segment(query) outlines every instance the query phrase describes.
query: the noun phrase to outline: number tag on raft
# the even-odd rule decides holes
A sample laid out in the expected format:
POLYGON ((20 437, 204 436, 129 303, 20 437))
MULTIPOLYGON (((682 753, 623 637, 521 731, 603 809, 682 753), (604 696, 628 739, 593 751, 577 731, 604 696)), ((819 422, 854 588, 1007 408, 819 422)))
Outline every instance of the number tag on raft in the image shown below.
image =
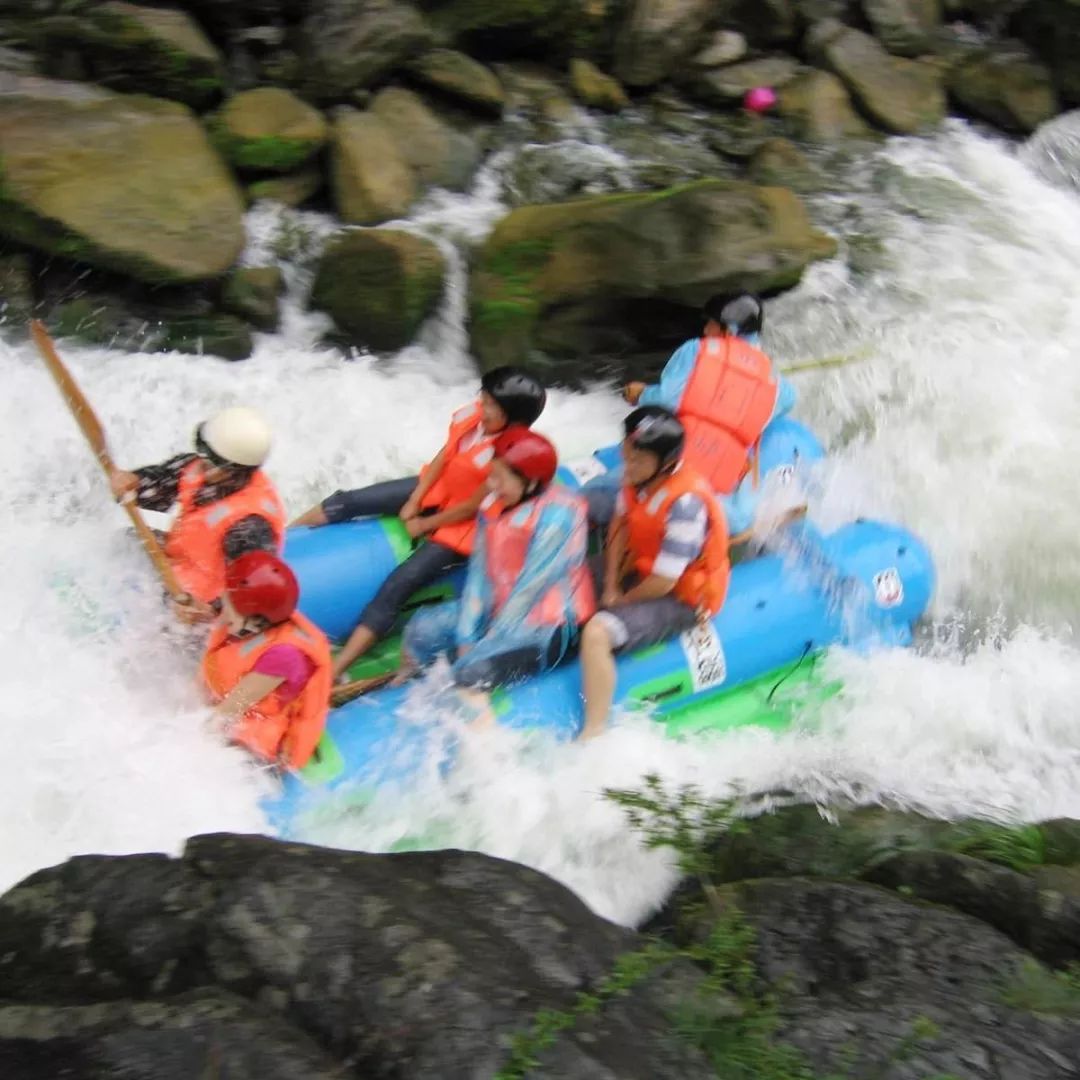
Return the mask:
POLYGON ((711 622, 703 622, 680 635, 680 642, 687 660, 694 691, 698 692, 723 683, 726 678, 726 660, 721 643, 711 622))

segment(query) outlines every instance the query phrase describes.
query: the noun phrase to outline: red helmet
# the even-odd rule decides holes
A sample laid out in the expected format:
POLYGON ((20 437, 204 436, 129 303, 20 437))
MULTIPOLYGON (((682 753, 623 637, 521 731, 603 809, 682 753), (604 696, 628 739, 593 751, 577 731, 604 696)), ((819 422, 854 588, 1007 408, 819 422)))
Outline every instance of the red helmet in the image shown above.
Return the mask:
POLYGON ((553 445, 547 438, 521 425, 511 425, 504 429, 494 440, 493 449, 496 456, 526 480, 536 481, 543 485, 550 483, 556 472, 558 464, 557 453, 553 445))
POLYGON ((285 562, 272 553, 259 550, 244 554, 227 565, 225 589, 231 603, 238 614, 245 616, 262 616, 272 624, 282 623, 295 611, 299 596, 299 587, 295 575, 285 562))

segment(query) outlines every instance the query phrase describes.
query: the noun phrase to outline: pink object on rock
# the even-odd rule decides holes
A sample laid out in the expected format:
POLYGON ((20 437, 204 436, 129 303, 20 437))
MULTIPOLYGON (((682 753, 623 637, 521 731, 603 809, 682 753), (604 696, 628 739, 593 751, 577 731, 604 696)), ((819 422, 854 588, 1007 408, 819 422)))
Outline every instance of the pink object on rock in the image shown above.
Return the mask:
POLYGON ((771 87, 757 87, 748 91, 745 95, 743 104, 746 109, 752 112, 759 113, 765 112, 775 106, 777 102, 777 95, 771 87))

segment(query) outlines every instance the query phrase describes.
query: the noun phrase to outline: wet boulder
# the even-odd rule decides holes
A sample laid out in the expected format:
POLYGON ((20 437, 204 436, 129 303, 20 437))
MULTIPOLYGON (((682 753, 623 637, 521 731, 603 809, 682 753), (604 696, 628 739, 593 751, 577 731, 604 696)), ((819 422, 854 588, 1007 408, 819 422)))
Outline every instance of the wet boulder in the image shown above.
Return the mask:
POLYGON ((395 351, 411 343, 425 320, 434 313, 445 288, 446 262, 437 245, 421 237, 395 230, 367 230, 348 233, 332 241, 325 250, 318 266, 311 299, 312 307, 332 315, 343 344, 380 351, 395 351))
MULTIPOLYGON (((444 1080, 492 1077, 512 1059, 515 1038, 527 1035, 543 1009, 564 1013, 612 972, 619 958, 643 947, 641 937, 598 918, 565 888, 536 872, 482 855, 450 851, 385 856, 342 852, 260 838, 221 835, 193 838, 180 860, 161 856, 85 857, 31 876, 0 899, 0 976, 5 998, 0 1014, 0 1062, 19 1062, 21 1077, 56 1077, 60 1065, 103 1079, 227 1075, 238 1080, 369 1075, 444 1080)), ((715 1075, 700 1052, 675 1038, 668 1011, 701 984, 702 975, 688 962, 677 960, 647 969, 599 1009, 585 1013, 535 1050, 535 1075, 574 1080, 652 1080, 659 1075, 704 1080, 715 1075)))
POLYGON ((150 283, 179 283, 218 277, 233 265, 243 245, 243 201, 238 188, 198 122, 184 106, 158 99, 114 94, 93 86, 0 74, 0 171, 5 179, 0 194, 0 235, 66 258, 117 271, 150 283))
POLYGON ((810 262, 834 254, 834 241, 812 228, 801 201, 791 191, 720 180, 708 180, 650 193, 589 197, 568 202, 517 208, 499 222, 477 256, 472 274, 471 327, 473 349, 485 368, 507 363, 597 360, 640 350, 656 335, 667 334, 666 319, 698 310, 710 294, 736 288, 774 291, 796 284, 810 262))

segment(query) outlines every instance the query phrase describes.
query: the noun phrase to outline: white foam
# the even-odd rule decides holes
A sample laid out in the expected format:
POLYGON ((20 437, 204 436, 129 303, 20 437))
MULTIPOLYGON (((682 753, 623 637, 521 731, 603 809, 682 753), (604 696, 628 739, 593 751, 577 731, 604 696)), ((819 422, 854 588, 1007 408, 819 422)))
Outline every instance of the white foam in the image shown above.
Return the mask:
MULTIPOLYGON (((767 343, 785 363, 871 346, 868 360, 799 378, 802 416, 827 438, 833 456, 814 510, 828 524, 863 514, 902 520, 928 539, 939 563, 936 627, 915 652, 833 660, 848 689, 828 708, 820 726, 780 737, 753 731, 678 745, 640 720, 582 748, 501 733, 468 740, 462 769, 414 794, 386 792, 369 812, 322 829, 316 840, 381 851, 416 836, 524 861, 562 879, 602 914, 630 923, 657 905, 674 878, 669 857, 644 850, 600 792, 606 786, 631 787, 648 770, 721 796, 737 785, 896 800, 940 813, 1032 818, 1080 812, 1080 729, 1075 710, 1080 672, 1072 631, 1080 603, 1080 516, 1073 470, 1080 448, 1080 368, 1073 353, 1080 336, 1080 199, 1045 183, 1010 147, 955 124, 931 140, 896 140, 852 174, 850 193, 821 200, 816 211, 846 234, 862 229, 879 239, 878 269, 855 274, 840 259, 813 269, 800 288, 771 304, 767 343)), ((0 718, 7 748, 0 791, 0 886, 79 851, 175 850, 187 834, 213 829, 260 830, 264 777, 207 731, 191 678, 193 659, 170 634, 136 548, 47 376, 29 348, 0 345, 7 380, 0 419, 7 436, 2 464, 5 692, 0 718)), ((121 465, 159 460, 184 447, 196 422, 215 408, 244 399, 267 411, 278 433, 271 469, 293 513, 332 489, 412 472, 440 443, 451 407, 470 398, 477 382, 463 349, 464 264, 452 262, 454 291, 419 343, 391 362, 362 355, 347 361, 317 343, 326 322, 301 310, 308 269, 288 267, 293 293, 281 335, 260 335, 255 358, 239 365, 195 356, 133 356, 65 345, 62 351, 102 416, 121 465)), ((624 407, 607 387, 579 395, 555 391, 540 426, 572 457, 613 439, 624 407)), ((488 170, 475 197, 434 195, 407 224, 445 243, 476 243, 500 212, 497 177, 488 170)), ((252 211, 249 262, 265 259, 281 210, 252 211)))

